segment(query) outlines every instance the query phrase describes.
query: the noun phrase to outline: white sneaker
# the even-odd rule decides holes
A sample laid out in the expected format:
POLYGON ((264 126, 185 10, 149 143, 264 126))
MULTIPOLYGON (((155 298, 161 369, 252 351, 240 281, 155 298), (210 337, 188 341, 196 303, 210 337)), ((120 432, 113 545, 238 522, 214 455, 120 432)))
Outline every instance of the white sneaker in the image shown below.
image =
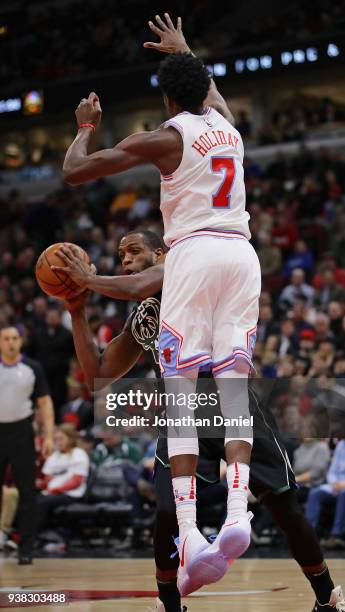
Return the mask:
POLYGON ((332 606, 339 612, 344 612, 345 610, 345 599, 342 590, 341 586, 337 586, 332 592, 329 604, 332 608, 332 606))
POLYGON ((206 563, 204 560, 204 554, 210 547, 207 541, 195 526, 188 532, 179 548, 180 562, 177 578, 177 586, 182 597, 184 597, 204 586, 218 581, 223 577, 227 569, 227 560, 222 556, 216 555, 212 560, 208 555, 206 563))
POLYGON ((228 518, 222 528, 214 542, 199 555, 199 560, 209 571, 212 566, 220 567, 222 563, 225 563, 225 568, 224 575, 228 566, 236 559, 242 555, 246 551, 250 544, 251 536, 251 529, 250 522, 254 515, 249 511, 246 515, 234 521, 228 518))
POLYGON ((164 605, 158 597, 155 602, 155 603, 154 607, 149 609, 149 612, 165 612, 165 607, 164 605))
POLYGON ((324 610, 333 609, 339 612, 345 612, 345 598, 344 598, 341 586, 337 586, 332 591, 329 603, 325 604, 321 604, 318 602, 316 602, 312 612, 321 612, 324 610))

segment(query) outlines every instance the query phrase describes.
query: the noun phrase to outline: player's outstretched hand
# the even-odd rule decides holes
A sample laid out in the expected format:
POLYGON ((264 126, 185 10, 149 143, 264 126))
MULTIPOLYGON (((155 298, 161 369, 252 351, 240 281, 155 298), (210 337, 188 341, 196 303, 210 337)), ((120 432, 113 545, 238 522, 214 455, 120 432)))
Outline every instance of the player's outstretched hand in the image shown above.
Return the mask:
POLYGON ((89 263, 82 258, 78 249, 72 246, 63 245, 56 251, 56 255, 60 258, 65 265, 63 266, 51 266, 52 270, 67 273, 76 284, 82 289, 86 289, 90 278, 96 273, 96 269, 93 264, 89 265, 89 263))
POLYGON ((75 112, 77 122, 78 126, 85 124, 92 124, 96 129, 99 124, 101 120, 102 111, 99 98, 95 92, 91 92, 88 98, 83 98, 79 104, 75 112))
POLYGON ((168 13, 164 13, 164 21, 159 15, 155 15, 156 23, 149 21, 148 24, 150 28, 160 39, 159 43, 151 42, 145 42, 143 47, 150 49, 154 49, 163 53, 168 53, 191 52, 186 42, 182 29, 182 21, 181 17, 177 17, 177 26, 175 27, 168 13))

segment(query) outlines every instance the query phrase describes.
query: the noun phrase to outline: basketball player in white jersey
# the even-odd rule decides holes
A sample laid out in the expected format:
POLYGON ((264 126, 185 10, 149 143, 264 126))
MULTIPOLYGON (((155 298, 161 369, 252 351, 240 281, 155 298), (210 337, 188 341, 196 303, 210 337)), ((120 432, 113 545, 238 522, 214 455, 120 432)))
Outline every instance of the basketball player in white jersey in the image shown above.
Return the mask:
MULTIPOLYGON (((149 21, 150 29, 160 37, 160 43, 145 43, 145 47, 171 53, 161 64, 158 77, 170 119, 157 130, 131 135, 115 147, 88 155, 88 144, 102 117, 98 96, 93 92, 79 104, 75 113, 80 131, 66 154, 63 171, 66 182, 75 185, 149 162, 157 166, 161 174, 161 203, 166 243, 170 248, 166 261, 161 308, 160 355, 161 370, 168 387, 172 378, 184 392, 193 393, 199 368, 210 368, 219 386, 222 414, 226 417, 249 416, 247 382, 255 340, 261 275, 257 257, 249 242, 248 214, 245 210, 245 189, 243 175, 243 146, 241 136, 234 127, 231 113, 202 62, 191 54, 183 35, 179 18, 176 29, 166 13, 164 21, 156 15, 157 25, 149 21)), ((227 518, 215 542, 210 546, 196 527, 196 507, 195 472, 198 455, 198 440, 194 431, 188 432, 188 437, 170 437, 168 443, 180 536, 180 564, 178 583, 181 594, 186 595, 206 584, 217 581, 225 574, 229 561, 242 555, 250 544, 250 518, 247 513, 249 466, 252 444, 252 430, 248 428, 230 429, 225 441, 229 489, 227 518)))

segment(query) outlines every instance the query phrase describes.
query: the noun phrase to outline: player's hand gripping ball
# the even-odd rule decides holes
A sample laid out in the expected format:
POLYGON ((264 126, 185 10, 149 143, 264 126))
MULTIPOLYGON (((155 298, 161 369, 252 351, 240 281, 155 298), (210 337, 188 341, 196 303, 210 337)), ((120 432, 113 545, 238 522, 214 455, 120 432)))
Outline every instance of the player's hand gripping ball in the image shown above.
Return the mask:
POLYGON ((67 245, 77 251, 80 256, 91 268, 89 255, 80 247, 69 243, 57 243, 50 246, 44 251, 40 255, 36 264, 35 272, 37 281, 41 289, 47 294, 55 297, 61 300, 69 300, 74 298, 86 290, 75 282, 67 273, 60 270, 51 269, 55 266, 61 267, 63 264, 61 258, 57 253, 61 247, 67 245))

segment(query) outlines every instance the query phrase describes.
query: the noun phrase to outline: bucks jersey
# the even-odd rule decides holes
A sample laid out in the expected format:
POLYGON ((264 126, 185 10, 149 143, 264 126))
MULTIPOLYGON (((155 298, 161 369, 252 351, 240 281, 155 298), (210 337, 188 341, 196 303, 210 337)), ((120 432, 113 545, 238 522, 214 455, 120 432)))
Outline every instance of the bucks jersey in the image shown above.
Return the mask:
POLYGON ((156 372, 157 376, 160 376, 159 365, 158 345, 159 325, 159 321, 161 297, 160 293, 152 297, 148 297, 134 307, 125 325, 125 330, 130 333, 135 342, 149 355, 151 363, 156 372))

